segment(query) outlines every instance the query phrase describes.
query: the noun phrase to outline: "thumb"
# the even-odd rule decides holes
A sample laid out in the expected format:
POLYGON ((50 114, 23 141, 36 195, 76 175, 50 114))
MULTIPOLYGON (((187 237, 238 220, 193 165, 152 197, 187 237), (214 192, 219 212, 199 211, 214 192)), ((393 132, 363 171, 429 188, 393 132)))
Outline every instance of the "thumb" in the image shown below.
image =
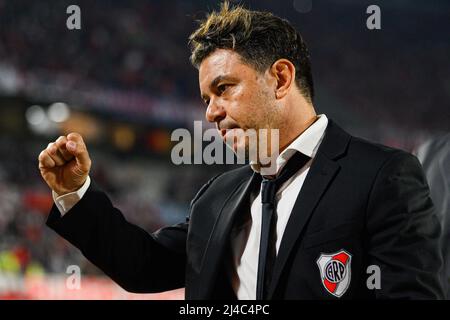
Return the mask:
POLYGON ((91 163, 87 150, 82 138, 79 134, 72 133, 67 136, 68 140, 66 144, 66 149, 75 157, 77 164, 80 168, 82 170, 86 172, 89 171, 91 163))
POLYGON ((76 142, 70 141, 69 140, 66 144, 66 149, 72 153, 72 154, 76 152, 77 145, 76 142))

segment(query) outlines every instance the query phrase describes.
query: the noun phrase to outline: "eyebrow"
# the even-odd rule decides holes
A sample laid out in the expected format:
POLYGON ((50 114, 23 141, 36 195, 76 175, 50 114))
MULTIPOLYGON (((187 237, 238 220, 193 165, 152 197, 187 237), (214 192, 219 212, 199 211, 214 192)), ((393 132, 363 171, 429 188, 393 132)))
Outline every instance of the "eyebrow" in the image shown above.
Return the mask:
MULTIPOLYGON (((211 82, 209 86, 210 90, 214 87, 218 85, 221 81, 237 81, 238 79, 232 76, 226 75, 219 75, 211 82)), ((201 97, 204 100, 206 100, 207 95, 202 94, 201 97)))

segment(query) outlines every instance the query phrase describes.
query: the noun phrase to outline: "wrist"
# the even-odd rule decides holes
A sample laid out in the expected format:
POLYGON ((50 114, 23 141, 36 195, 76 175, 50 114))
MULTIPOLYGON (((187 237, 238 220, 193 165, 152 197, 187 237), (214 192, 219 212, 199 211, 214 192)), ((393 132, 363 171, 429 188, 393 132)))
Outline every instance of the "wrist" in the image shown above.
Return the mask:
POLYGON ((76 192, 82 188, 85 184, 87 180, 87 177, 86 177, 81 181, 83 182, 78 183, 75 185, 71 187, 67 188, 56 188, 52 189, 58 197, 75 192, 76 192))

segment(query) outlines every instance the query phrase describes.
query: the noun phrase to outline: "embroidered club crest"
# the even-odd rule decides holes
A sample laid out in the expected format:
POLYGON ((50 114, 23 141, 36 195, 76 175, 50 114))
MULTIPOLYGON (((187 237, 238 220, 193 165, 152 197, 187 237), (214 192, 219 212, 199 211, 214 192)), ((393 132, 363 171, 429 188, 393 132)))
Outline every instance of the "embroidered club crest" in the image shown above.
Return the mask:
POLYGON ((320 271, 321 281, 326 290, 331 294, 339 298, 345 293, 349 286, 351 278, 351 255, 343 249, 338 252, 330 254, 322 253, 317 260, 317 264, 320 271))

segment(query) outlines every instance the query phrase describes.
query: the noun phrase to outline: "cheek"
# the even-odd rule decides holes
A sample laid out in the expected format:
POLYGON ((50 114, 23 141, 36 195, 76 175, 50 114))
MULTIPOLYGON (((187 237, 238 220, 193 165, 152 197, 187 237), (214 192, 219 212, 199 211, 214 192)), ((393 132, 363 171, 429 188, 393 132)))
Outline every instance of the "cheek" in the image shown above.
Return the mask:
POLYGON ((240 121, 247 116, 253 111, 254 107, 252 104, 252 100, 248 90, 244 90, 243 88, 235 88, 232 95, 229 99, 224 102, 228 104, 227 111, 228 115, 235 119, 236 121, 240 121))
POLYGON ((253 88, 247 87, 236 88, 231 99, 228 102, 227 112, 229 116, 239 123, 240 126, 250 128, 259 128, 266 119, 267 117, 267 107, 268 103, 267 95, 257 86, 253 88))

